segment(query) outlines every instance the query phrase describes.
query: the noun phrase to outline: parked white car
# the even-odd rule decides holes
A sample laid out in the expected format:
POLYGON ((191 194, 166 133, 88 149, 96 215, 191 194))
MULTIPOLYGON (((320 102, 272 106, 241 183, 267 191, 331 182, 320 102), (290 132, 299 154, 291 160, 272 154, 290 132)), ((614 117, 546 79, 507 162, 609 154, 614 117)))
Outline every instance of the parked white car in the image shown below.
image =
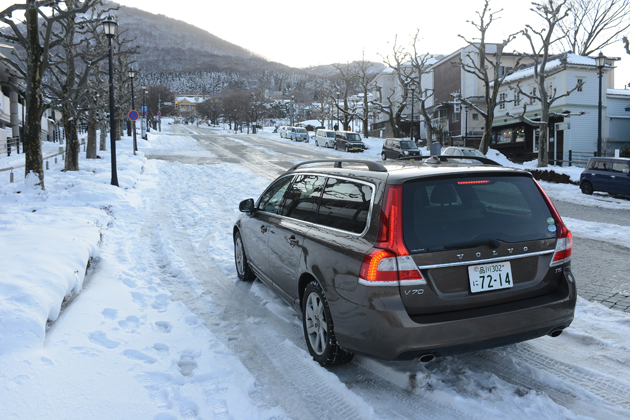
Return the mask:
POLYGON ((335 138, 335 130, 317 129, 315 136, 315 142, 316 146, 320 146, 328 148, 332 148, 334 146, 335 138))

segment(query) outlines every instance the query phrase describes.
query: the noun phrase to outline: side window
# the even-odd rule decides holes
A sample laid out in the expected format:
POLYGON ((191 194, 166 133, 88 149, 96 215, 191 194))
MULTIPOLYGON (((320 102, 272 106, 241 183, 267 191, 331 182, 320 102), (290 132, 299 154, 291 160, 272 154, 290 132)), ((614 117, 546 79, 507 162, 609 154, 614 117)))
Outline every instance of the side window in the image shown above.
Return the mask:
POLYGON ((321 225, 357 233, 363 232, 366 226, 373 192, 370 186, 351 181, 329 178, 323 193, 317 221, 321 225))
POLYGON ((624 167, 627 171, 628 167, 628 164, 624 163, 617 162, 613 162, 612 165, 612 171, 618 173, 624 173, 624 167))
POLYGON ((284 201, 280 210, 279 214, 301 220, 314 223, 317 217, 317 209, 325 182, 325 177, 313 175, 297 175, 291 184, 284 194, 284 201))
POLYGON ((273 184, 264 192, 259 201, 258 209, 264 212, 275 214, 278 214, 278 209, 289 184, 293 177, 291 176, 287 176, 277 181, 273 184))
POLYGON ((596 161, 594 165, 593 164, 593 169, 598 170, 607 171, 609 170, 609 166, 608 162, 602 161, 596 161))

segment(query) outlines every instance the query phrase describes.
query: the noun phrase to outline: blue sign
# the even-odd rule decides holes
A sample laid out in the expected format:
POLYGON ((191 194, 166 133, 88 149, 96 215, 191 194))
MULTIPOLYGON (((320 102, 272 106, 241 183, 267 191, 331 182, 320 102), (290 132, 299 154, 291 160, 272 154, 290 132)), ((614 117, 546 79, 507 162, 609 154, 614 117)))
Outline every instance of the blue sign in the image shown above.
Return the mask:
POLYGON ((128 115, 130 120, 135 121, 139 118, 139 115, 137 111, 131 110, 128 115))

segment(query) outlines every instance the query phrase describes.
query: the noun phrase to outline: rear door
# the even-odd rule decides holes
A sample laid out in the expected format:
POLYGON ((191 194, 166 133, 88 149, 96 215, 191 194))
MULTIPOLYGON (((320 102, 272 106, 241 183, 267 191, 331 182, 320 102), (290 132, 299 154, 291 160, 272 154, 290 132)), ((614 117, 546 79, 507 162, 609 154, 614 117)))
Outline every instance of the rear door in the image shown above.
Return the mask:
POLYGON ((623 194, 630 195, 630 176, 628 173, 630 168, 629 167, 630 164, 626 162, 612 162, 612 166, 610 186, 610 193, 619 194, 623 194))

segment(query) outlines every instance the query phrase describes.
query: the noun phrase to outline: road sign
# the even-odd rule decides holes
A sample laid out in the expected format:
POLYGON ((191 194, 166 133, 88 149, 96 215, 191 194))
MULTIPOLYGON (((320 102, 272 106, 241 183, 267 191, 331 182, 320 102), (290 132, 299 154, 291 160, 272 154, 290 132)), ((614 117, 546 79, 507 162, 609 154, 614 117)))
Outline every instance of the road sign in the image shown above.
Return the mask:
POLYGON ((163 105, 167 106, 171 106, 174 104, 171 102, 164 102, 163 105))
POLYGON ((160 116, 161 116, 161 112, 158 112, 157 115, 160 116))
POLYGON ((128 115, 130 120, 135 121, 139 118, 139 115, 137 111, 131 110, 128 115))

